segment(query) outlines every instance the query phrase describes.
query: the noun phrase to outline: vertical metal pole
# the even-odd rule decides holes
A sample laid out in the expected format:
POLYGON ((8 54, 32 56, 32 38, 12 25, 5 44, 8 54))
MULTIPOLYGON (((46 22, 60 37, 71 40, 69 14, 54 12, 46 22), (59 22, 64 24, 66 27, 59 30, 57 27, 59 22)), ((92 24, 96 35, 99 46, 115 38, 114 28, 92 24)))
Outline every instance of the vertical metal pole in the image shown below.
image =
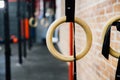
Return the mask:
MULTIPOLYGON (((36 5, 35 4, 36 0, 32 0, 32 15, 35 19, 35 14, 34 16, 36 5)), ((34 31, 34 35, 32 35, 32 39, 33 37, 32 42, 34 42, 36 41, 36 28, 32 27, 32 31, 34 31)))
POLYGON ((27 1, 23 0, 23 7, 22 8, 24 13, 23 14, 23 35, 24 33, 23 40, 23 44, 24 48, 23 46, 24 58, 26 58, 27 57, 27 53, 26 44, 25 31, 25 19, 26 15, 25 17, 26 9, 26 4, 25 6, 26 2, 27 1))
POLYGON ((21 30, 21 21, 20 8, 20 2, 21 4, 20 0, 17 0, 17 6, 18 10, 17 8, 18 21, 18 40, 19 38, 18 45, 18 53, 19 61, 18 59, 20 65, 21 64, 23 63, 22 58, 22 43, 21 30))
POLYGON ((8 0, 4 0, 5 2, 5 7, 4 20, 4 30, 5 44, 5 71, 6 73, 5 74, 6 80, 11 80, 11 61, 10 56, 11 52, 10 47, 10 35, 9 22, 9 12, 8 8, 9 10, 8 0))
POLYGON ((47 1, 43 0, 43 18, 46 18, 45 14, 46 12, 46 2, 47 1))
POLYGON ((55 20, 56 8, 56 0, 53 0, 54 7, 53 5, 54 12, 53 21, 55 20))
MULTIPOLYGON (((28 49, 30 50, 32 48, 32 44, 31 31, 31 26, 29 26, 29 32, 30 34, 28 42, 28 49)), ((29 18, 31 18, 32 14, 32 2, 29 2, 29 7, 28 5, 29 9, 29 18)))
MULTIPOLYGON (((29 12, 30 14, 29 19, 31 17, 35 17, 34 13, 35 11, 35 0, 31 0, 31 2, 29 2, 29 9, 30 7, 29 12)), ((28 48, 31 49, 33 44, 33 34, 32 36, 31 32, 33 29, 36 30, 30 26, 29 31, 30 34, 28 42, 29 43, 28 48)), ((36 38, 35 34, 34 36, 34 40, 36 38)))

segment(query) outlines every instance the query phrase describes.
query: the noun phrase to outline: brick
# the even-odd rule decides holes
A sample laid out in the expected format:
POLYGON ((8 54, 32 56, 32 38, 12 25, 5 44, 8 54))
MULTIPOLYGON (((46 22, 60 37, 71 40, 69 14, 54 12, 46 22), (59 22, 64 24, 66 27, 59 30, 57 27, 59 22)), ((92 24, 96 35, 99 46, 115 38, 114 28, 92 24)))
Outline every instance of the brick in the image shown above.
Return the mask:
POLYGON ((100 22, 98 23, 103 22, 107 21, 107 17, 105 16, 98 16, 96 20, 98 21, 96 22, 100 22))
POLYGON ((120 40, 120 34, 119 32, 116 36, 116 38, 119 42, 120 40))
MULTIPOLYGON (((112 17, 116 15, 119 15, 120 9, 120 0, 118 3, 117 0, 99 0, 101 1, 95 0, 77 0, 76 3, 76 16, 82 19, 89 25, 93 35, 93 41, 92 46, 89 52, 85 57, 78 61, 77 60, 77 65, 78 79, 83 80, 87 80, 89 76, 89 80, 114 80, 115 68, 116 70, 117 63, 117 59, 114 59, 111 55, 109 60, 106 60, 101 53, 102 48, 101 37, 104 26, 108 20, 112 17), (89 74, 88 72, 89 70, 89 74), (94 79, 93 77, 94 75, 94 79)), ((62 27, 64 28, 60 28, 60 43, 61 47, 60 47, 63 53, 69 53, 69 37, 68 39, 69 32, 68 28, 62 27)), ((75 35, 76 43, 76 51, 79 52, 80 52, 83 46, 84 44, 85 46, 85 34, 82 29, 77 24, 76 27, 76 37, 75 35)), ((119 43, 120 37, 118 32, 116 32, 116 28, 114 27, 112 28, 111 39, 111 44, 110 44, 115 50, 119 50, 120 46, 118 45, 119 43)), ((65 11, 60 11, 63 12, 62 14, 64 14, 64 12, 65 11)), ((64 6, 61 7, 64 8, 64 6)), ((63 0, 62 2, 64 2, 63 0)))
POLYGON ((106 70, 107 71, 103 71, 102 75, 103 73, 105 77, 109 77, 110 73, 110 72, 106 70))
POLYGON ((116 0, 110 0, 112 3, 113 4, 118 1, 116 0))
POLYGON ((120 4, 115 4, 114 7, 114 12, 120 12, 120 4))
POLYGON ((116 0, 119 2, 120 2, 120 0, 116 0))
POLYGON ((98 9, 100 8, 98 8, 96 15, 104 15, 105 13, 105 9, 103 8, 98 9))
POLYGON ((115 80, 115 74, 111 74, 110 76, 110 80, 115 80))
POLYGON ((98 46, 97 44, 96 48, 97 50, 101 50, 101 46, 98 46))
POLYGON ((111 13, 113 13, 113 6, 110 6, 106 7, 106 14, 111 13))
POLYGON ((110 0, 106 0, 101 3, 97 5, 98 10, 100 8, 102 8, 112 5, 112 1, 110 0))
POLYGON ((115 74, 115 70, 113 68, 111 64, 107 64, 109 65, 106 65, 107 67, 105 71, 105 74, 103 74, 107 77, 110 77, 110 74, 115 74))
POLYGON ((115 40, 116 34, 117 33, 113 30, 111 30, 111 40, 115 40))
POLYGON ((117 62, 116 62, 112 60, 112 65, 116 67, 117 67, 117 62))

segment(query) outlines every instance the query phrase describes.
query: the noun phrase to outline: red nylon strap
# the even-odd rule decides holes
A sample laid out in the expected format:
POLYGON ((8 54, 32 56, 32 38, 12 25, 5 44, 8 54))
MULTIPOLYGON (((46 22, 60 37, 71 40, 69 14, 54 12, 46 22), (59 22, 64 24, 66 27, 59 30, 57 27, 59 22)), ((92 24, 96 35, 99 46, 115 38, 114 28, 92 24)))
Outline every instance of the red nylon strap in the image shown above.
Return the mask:
MULTIPOLYGON (((70 51, 70 55, 73 55, 73 24, 74 23, 70 22, 70 26, 69 33, 70 31, 69 35, 70 33, 69 38, 70 42, 69 44, 70 48, 69 46, 70 51)), ((69 65, 69 80, 73 80, 73 62, 70 62, 69 65)))

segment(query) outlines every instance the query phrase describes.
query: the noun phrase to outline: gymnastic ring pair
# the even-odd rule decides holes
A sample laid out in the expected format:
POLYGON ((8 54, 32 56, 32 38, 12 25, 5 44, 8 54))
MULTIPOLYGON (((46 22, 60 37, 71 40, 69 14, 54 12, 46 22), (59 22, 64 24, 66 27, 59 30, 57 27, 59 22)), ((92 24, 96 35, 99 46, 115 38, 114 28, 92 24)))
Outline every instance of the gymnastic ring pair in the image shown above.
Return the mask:
MULTIPOLYGON (((58 26, 66 21, 66 17, 65 16, 58 19, 54 22, 52 23, 48 30, 46 37, 46 43, 48 48, 52 55, 58 59, 59 59, 66 62, 73 61, 74 59, 73 55, 71 56, 66 56, 57 51, 54 46, 52 42, 52 37, 55 30, 58 26)), ((86 36, 86 44, 84 48, 83 47, 83 51, 82 49, 81 52, 76 54, 76 60, 78 60, 85 56, 88 52, 91 47, 92 43, 92 33, 88 25, 82 20, 76 17, 75 18, 75 22, 81 26, 85 32, 86 36)), ((102 38, 104 41, 104 37, 105 35, 107 30, 112 23, 119 20, 120 18, 120 16, 116 16, 112 18, 106 23, 108 24, 105 24, 103 32, 102 38)), ((120 55, 119 53, 114 50, 110 47, 110 54, 115 57, 118 58, 120 55)))
MULTIPOLYGON (((29 20, 29 25, 32 27, 37 27, 38 23, 38 22, 37 18, 31 17, 29 20), (33 22, 34 22, 34 23, 33 24, 33 22)), ((43 26, 48 27, 50 23, 49 22, 47 18, 43 18, 40 20, 40 24, 43 26)))

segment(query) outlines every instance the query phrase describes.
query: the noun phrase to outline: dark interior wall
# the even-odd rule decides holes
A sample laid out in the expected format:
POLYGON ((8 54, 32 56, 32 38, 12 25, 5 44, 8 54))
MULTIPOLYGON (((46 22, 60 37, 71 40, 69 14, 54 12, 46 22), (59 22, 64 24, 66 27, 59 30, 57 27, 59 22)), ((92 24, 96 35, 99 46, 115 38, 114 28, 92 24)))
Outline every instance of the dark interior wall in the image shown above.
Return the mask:
MULTIPOLYGON (((9 17, 10 31, 10 35, 12 35, 12 34, 17 36, 17 3, 15 2, 10 2, 9 5, 9 17)), ((0 9, 0 37, 4 38, 4 9, 0 9)))
POLYGON ((3 27, 4 29, 4 23, 3 25, 4 21, 4 11, 0 9, 0 37, 3 37, 4 35, 3 29, 4 31, 3 27))
POLYGON ((10 2, 9 5, 9 14, 10 28, 10 33, 12 36, 12 34, 17 36, 17 3, 15 2, 10 2))

